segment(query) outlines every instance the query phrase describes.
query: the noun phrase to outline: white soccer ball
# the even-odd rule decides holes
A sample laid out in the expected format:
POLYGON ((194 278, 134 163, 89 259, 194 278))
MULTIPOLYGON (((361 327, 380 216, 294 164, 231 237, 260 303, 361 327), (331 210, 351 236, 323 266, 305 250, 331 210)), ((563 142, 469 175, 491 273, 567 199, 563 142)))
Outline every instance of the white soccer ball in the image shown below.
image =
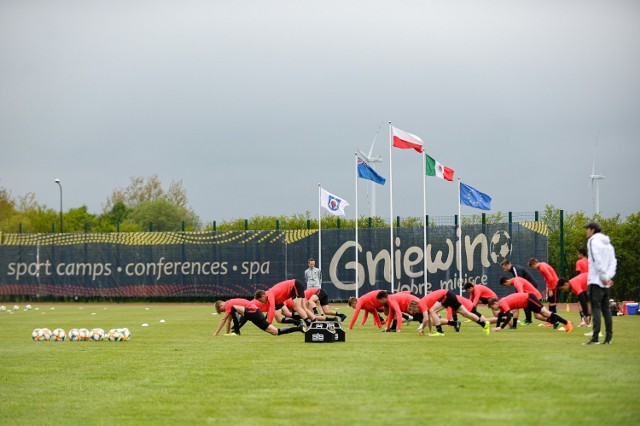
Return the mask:
POLYGON ((21 309, 20 308, 18 305, 14 305, 13 307, 13 311, 17 311, 21 309))
POLYGON ((42 341, 49 340, 50 334, 51 333, 47 333, 48 329, 43 329, 37 328, 33 330, 32 335, 32 339, 35 341, 42 341))
POLYGON ((110 329, 106 337, 110 342, 122 341, 123 339, 122 333, 117 329, 110 329))
POLYGON ((51 340, 58 341, 64 341, 66 338, 66 334, 65 330, 60 328, 55 328, 51 334, 51 340))
POLYGON ((87 341, 90 340, 91 334, 89 330, 85 328, 82 328, 78 330, 79 332, 79 340, 83 341, 87 341))
POLYGON ((69 340, 72 341, 77 341, 81 340, 80 338, 80 334, 79 329, 74 328, 74 329, 69 330, 68 335, 69 340))
POLYGON ((510 236, 508 232, 504 230, 498 231, 492 236, 490 246, 490 256, 494 263, 498 264, 508 257, 511 252, 511 240, 510 236))
POLYGON ((29 303, 28 305, 26 305, 24 309, 28 311, 29 309, 30 311, 32 307, 29 303))
POLYGON ((7 306, 1 305, 0 306, 0 311, 5 311, 7 310, 6 307, 7 306))
POLYGON ((132 336, 128 328, 120 328, 116 330, 121 333, 122 339, 123 341, 127 341, 131 339, 132 336))
POLYGON ((44 340, 50 340, 52 333, 50 329, 46 328, 43 328, 41 329, 44 334, 44 340))
POLYGON ((95 328, 90 331, 90 339, 93 341, 101 341, 105 337, 105 333, 103 329, 99 328, 95 328))

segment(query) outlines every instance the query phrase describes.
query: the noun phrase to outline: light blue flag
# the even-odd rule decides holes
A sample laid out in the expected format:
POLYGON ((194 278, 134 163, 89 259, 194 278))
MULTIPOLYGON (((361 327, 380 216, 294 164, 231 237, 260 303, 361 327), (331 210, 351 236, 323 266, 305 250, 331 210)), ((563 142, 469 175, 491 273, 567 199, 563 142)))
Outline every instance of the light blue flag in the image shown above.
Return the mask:
POLYGON ((477 190, 472 187, 460 182, 460 203, 467 206, 483 210, 491 210, 491 197, 477 190))

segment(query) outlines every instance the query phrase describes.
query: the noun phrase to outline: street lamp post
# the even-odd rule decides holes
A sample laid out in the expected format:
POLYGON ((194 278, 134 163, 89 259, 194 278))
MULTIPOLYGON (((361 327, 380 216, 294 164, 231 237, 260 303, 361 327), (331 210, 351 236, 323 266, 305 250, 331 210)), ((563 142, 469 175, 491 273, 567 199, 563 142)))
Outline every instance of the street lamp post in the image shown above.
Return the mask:
POLYGON ((53 181, 58 184, 60 192, 60 233, 64 232, 63 231, 63 196, 62 187, 60 179, 57 178, 53 181))

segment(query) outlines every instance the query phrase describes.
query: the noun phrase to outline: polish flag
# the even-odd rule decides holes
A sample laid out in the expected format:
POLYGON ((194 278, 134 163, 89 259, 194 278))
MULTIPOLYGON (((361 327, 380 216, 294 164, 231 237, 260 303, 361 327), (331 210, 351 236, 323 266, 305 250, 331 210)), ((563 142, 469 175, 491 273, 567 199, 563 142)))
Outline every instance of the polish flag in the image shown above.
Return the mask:
POLYGON ((424 152, 423 151, 423 141, 417 136, 394 127, 392 126, 393 146, 402 149, 413 149, 420 153, 424 152))

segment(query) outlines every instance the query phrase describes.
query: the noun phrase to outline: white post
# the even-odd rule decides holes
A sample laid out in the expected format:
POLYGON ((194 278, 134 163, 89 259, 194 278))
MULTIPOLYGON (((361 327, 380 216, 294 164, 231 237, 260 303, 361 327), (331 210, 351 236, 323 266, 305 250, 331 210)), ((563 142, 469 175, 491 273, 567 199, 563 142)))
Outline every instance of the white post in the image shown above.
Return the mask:
POLYGON ((424 271, 424 275, 425 295, 428 293, 427 286, 428 264, 427 266, 427 233, 426 208, 426 154, 423 148, 423 154, 422 158, 423 164, 423 171, 422 175, 423 181, 423 249, 424 271))
POLYGON ((389 120, 389 172, 390 194, 390 270, 391 292, 394 292, 395 279, 394 264, 394 234, 393 229, 394 225, 393 208, 393 194, 392 171, 392 155, 393 139, 392 124, 389 120))
POLYGON ((321 186, 319 182, 318 185, 318 267, 322 272, 322 252, 321 231, 321 186))
MULTIPOLYGON (((458 227, 457 231, 458 235, 456 261, 457 259, 458 274, 458 278, 461 284, 462 277, 461 279, 462 263, 462 233, 461 224, 462 220, 461 215, 460 190, 460 179, 458 176, 458 227)), ((462 287, 460 284, 459 289, 459 294, 462 295, 462 287)))
POLYGON ((355 157, 355 248, 355 297, 358 298, 359 286, 359 269, 358 256, 359 252, 358 247, 359 243, 358 232, 358 176, 358 155, 356 152, 355 157))

